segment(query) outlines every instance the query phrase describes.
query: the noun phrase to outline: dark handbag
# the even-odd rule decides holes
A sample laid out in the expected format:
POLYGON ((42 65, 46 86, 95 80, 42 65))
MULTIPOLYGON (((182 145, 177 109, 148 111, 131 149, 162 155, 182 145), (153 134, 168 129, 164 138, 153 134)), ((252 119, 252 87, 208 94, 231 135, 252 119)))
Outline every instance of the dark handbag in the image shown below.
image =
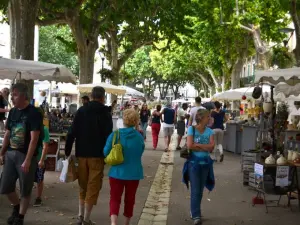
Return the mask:
MULTIPOLYGON (((187 145, 186 143, 180 152, 180 157, 186 159, 188 159, 190 155, 190 151, 187 147, 187 145)), ((194 140, 195 132, 195 128, 193 125, 193 138, 194 140)))

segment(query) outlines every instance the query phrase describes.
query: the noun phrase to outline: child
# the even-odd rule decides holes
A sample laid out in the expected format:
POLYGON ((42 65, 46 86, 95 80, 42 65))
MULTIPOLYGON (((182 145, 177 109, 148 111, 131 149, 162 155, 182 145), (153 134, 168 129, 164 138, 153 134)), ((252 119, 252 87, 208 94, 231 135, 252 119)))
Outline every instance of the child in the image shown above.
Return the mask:
POLYGON ((44 127, 44 133, 43 146, 40 146, 39 150, 37 157, 38 166, 36 172, 35 182, 37 183, 37 196, 35 202, 33 206, 36 207, 38 207, 42 205, 42 200, 41 198, 44 186, 44 181, 45 165, 44 161, 46 160, 49 146, 50 139, 49 134, 49 130, 45 125, 44 127))

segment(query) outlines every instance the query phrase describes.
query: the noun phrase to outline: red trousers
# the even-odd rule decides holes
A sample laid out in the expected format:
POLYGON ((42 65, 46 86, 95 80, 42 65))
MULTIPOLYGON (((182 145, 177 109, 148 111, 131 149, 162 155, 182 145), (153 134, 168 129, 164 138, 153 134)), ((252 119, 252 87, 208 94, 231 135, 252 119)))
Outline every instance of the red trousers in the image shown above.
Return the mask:
POLYGON ((133 210, 135 202, 135 197, 137 189, 139 184, 139 180, 124 180, 116 179, 111 177, 109 178, 110 186, 110 216, 113 215, 119 215, 119 210, 120 208, 123 191, 125 188, 124 209, 124 213, 123 215, 128 218, 131 218, 133 215, 133 210))
POLYGON ((153 148, 155 148, 156 150, 158 143, 158 137, 160 132, 161 126, 161 124, 156 123, 152 123, 152 134, 153 148))

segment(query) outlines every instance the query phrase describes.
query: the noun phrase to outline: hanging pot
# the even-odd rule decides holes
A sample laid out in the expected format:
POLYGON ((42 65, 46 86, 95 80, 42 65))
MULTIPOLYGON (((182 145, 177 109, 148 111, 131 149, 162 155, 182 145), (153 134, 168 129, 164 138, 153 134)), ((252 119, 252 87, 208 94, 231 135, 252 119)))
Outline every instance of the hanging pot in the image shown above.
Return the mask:
POLYGON ((300 109, 300 101, 294 101, 294 105, 298 111, 299 107, 300 109))
POLYGON ((273 104, 270 102, 264 102, 263 105, 263 109, 265 113, 271 113, 272 112, 273 104))
POLYGON ((252 96, 254 99, 258 99, 262 94, 262 88, 258 86, 256 86, 253 90, 252 96))

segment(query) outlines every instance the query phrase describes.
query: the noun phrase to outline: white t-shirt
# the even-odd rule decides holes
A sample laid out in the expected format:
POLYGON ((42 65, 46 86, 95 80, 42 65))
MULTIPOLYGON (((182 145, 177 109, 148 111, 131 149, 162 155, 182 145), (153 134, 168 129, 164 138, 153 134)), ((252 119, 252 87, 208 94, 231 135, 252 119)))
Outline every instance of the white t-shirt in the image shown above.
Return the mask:
POLYGON ((193 126, 197 125, 195 118, 196 118, 197 111, 200 109, 206 109, 202 106, 196 106, 192 108, 190 112, 190 116, 191 116, 193 120, 192 124, 193 126))
POLYGON ((185 112, 183 108, 179 108, 177 111, 177 121, 181 121, 181 117, 185 117, 186 113, 186 110, 185 112))

